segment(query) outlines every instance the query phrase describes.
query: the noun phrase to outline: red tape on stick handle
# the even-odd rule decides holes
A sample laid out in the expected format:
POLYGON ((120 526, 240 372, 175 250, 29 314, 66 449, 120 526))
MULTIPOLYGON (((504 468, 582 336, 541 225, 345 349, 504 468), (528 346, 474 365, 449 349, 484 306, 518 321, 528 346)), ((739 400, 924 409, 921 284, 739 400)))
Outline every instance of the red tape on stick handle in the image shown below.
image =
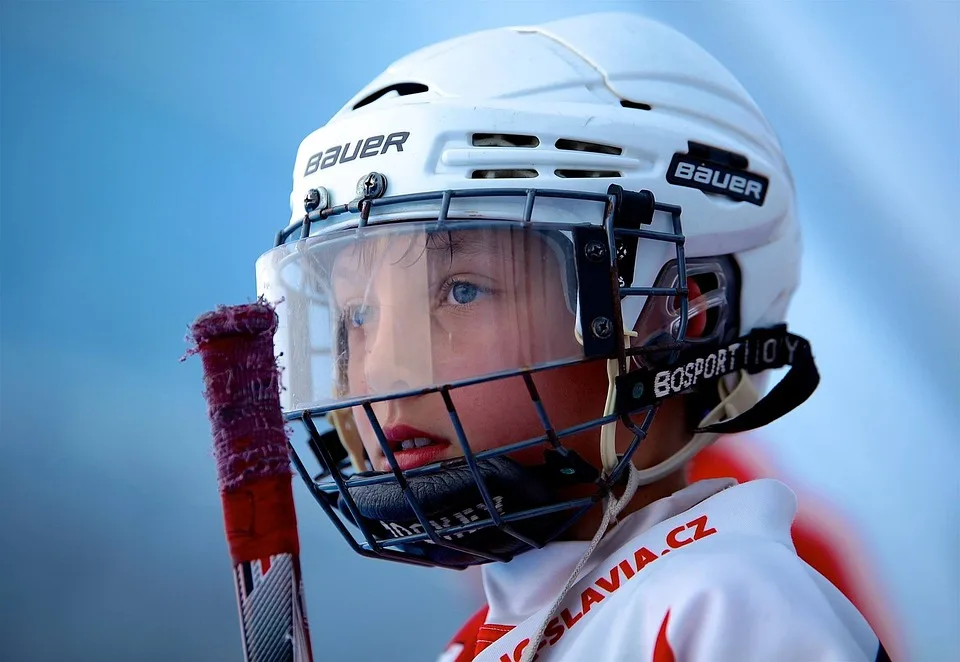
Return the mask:
POLYGON ((299 543, 290 476, 271 476, 259 480, 245 487, 221 493, 227 538, 232 559, 235 564, 267 558, 275 554, 285 553, 299 556, 299 543))

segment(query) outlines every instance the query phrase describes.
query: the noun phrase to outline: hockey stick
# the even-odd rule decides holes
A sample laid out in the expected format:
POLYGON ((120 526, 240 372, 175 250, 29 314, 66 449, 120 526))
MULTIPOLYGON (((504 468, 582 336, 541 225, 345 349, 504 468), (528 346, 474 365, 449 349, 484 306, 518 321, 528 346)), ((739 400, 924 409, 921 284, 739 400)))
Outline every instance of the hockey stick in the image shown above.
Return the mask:
POLYGON ((206 398, 212 434, 227 539, 234 570, 245 662, 313 662, 304 605, 297 524, 293 498, 288 444, 279 398, 280 380, 274 352, 273 338, 278 322, 273 308, 262 300, 255 303, 230 307, 222 306, 199 317, 191 327, 190 338, 195 346, 188 354, 201 354, 206 398))

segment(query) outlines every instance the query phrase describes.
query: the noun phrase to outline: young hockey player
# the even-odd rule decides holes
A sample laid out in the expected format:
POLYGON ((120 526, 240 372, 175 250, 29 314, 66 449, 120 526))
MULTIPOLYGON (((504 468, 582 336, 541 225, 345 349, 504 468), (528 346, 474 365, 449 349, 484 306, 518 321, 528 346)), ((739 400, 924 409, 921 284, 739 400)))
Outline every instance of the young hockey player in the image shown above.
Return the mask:
POLYGON ((395 62, 301 144, 295 163, 291 223, 258 263, 259 292, 277 305, 287 415, 303 420, 324 471, 316 480, 297 462, 315 497, 356 551, 372 557, 458 569, 481 564, 487 604, 440 659, 453 662, 586 661, 795 662, 885 660, 887 655, 864 619, 842 594, 795 553, 790 530, 797 506, 793 492, 776 480, 685 482, 688 460, 718 436, 761 427, 804 402, 819 379, 807 341, 787 331, 784 318, 798 281, 801 247, 791 175, 774 132, 746 91, 725 68, 693 42, 667 27, 631 14, 595 14, 537 26, 485 31, 434 45, 395 62), (761 399, 768 371, 788 366, 785 376, 761 399))

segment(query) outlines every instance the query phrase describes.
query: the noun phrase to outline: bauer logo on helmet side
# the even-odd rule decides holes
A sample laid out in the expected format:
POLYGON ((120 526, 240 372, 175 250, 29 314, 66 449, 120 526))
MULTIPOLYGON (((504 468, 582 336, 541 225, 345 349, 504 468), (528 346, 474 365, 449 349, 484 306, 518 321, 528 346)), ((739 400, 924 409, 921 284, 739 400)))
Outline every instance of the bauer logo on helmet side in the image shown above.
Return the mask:
POLYGON ((666 178, 668 182, 675 185, 699 189, 706 192, 720 194, 737 201, 748 202, 759 206, 763 205, 769 181, 765 177, 742 170, 703 160, 692 158, 688 155, 677 153, 672 159, 666 178))
POLYGON ((386 135, 382 134, 360 139, 331 147, 314 154, 308 159, 304 173, 304 177, 310 175, 321 169, 325 169, 340 163, 345 163, 360 158, 367 158, 387 153, 391 147, 395 147, 397 152, 403 152, 403 145, 410 136, 410 132, 404 131, 386 135))

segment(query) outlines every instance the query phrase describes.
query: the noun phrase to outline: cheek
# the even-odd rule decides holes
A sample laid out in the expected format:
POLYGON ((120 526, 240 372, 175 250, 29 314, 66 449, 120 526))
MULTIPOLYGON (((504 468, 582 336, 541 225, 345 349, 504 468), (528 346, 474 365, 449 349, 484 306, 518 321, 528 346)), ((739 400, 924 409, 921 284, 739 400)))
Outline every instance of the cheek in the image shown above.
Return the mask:
MULTIPOLYGON (((362 407, 354 407, 351 410, 353 416, 363 445, 368 455, 373 456, 382 452, 371 424, 366 413, 362 407)), ((378 420, 382 420, 375 404, 374 411, 378 417, 378 420)))
POLYGON ((444 379, 462 379, 516 368, 523 363, 525 341, 519 332, 514 318, 501 312, 501 307, 492 307, 471 318, 456 320, 456 325, 448 323, 435 330, 433 342, 433 358, 435 365, 443 365, 444 379))
MULTIPOLYGON (((533 438, 545 434, 528 391, 521 377, 512 377, 453 390, 451 395, 465 433, 474 452, 496 448, 533 438)), ((542 449, 535 448, 515 458, 524 461, 530 456, 542 459, 542 449)))
MULTIPOLYGON (((474 451, 488 450, 542 436, 545 432, 528 390, 521 377, 515 377, 455 390, 451 394, 466 434, 474 451)), ((601 417, 606 395, 606 372, 602 361, 534 374, 534 381, 549 420, 555 430, 562 430, 601 417)), ((599 427, 563 439, 562 443, 591 461, 599 458, 599 427)), ((543 461, 543 452, 549 446, 542 444, 510 455, 522 463, 538 463, 543 461)))
MULTIPOLYGON (((603 416, 607 387, 606 367, 601 360, 536 374, 535 381, 544 407, 552 425, 559 431, 587 423, 603 416)), ((560 439, 563 445, 574 450, 585 459, 599 467, 599 441, 600 427, 596 426, 580 433, 560 439)))
POLYGON ((576 339, 576 317, 567 309, 562 293, 558 291, 544 296, 530 298, 526 303, 523 318, 523 324, 518 325, 519 337, 523 342, 523 355, 528 363, 533 365, 556 361, 583 357, 583 349, 576 339))

